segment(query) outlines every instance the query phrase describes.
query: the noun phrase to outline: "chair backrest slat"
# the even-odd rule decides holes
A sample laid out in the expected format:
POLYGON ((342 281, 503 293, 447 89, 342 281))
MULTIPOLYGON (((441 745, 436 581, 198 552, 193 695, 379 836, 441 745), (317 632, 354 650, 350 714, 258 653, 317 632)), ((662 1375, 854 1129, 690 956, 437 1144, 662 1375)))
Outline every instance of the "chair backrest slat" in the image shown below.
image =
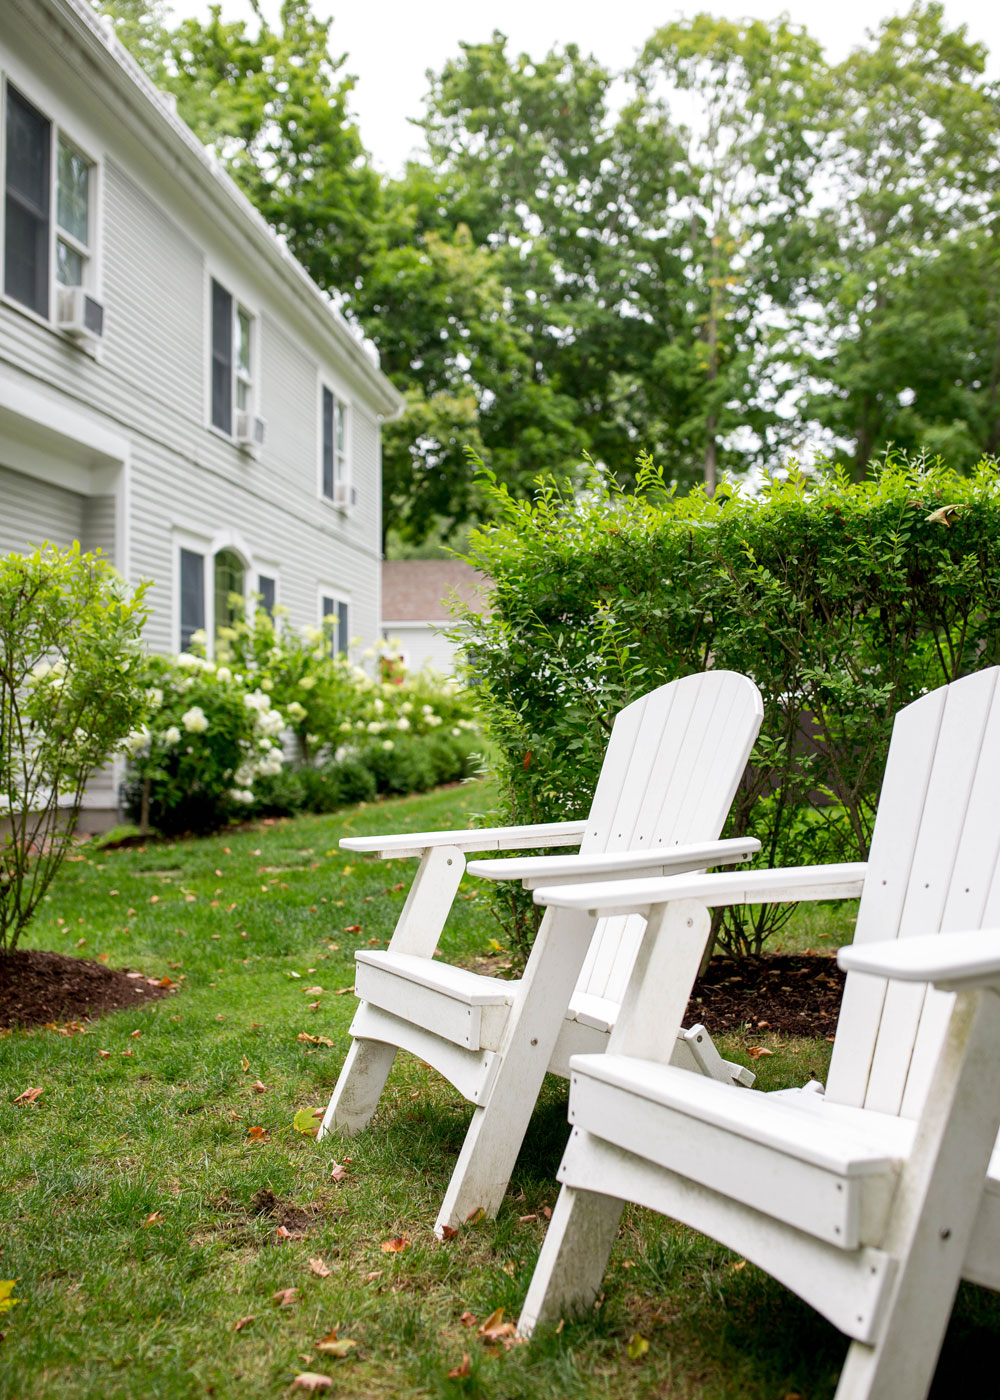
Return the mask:
MULTIPOLYGON (((1000 894, 995 888, 1000 839, 1000 689, 995 668, 965 678, 920 699, 901 712, 895 721, 855 936, 857 942, 982 927, 989 906, 1000 894)), ((829 1099, 914 1118, 920 1112, 946 1023, 951 997, 913 985, 850 974, 847 980, 827 1089, 829 1099)))
MULTIPOLYGON (((581 847, 582 853, 651 848, 719 837, 759 727, 762 711, 759 692, 748 678, 726 671, 710 671, 673 681, 626 707, 615 720, 581 847)), ((624 992, 644 926, 642 919, 618 917, 599 921, 577 989, 618 1003, 624 992)))

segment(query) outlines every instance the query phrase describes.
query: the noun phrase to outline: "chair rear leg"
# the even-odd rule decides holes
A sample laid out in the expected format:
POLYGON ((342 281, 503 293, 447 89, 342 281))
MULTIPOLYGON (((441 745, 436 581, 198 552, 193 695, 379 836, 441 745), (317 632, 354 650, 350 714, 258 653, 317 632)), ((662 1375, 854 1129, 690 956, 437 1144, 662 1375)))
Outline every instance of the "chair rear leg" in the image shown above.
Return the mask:
POLYGON ((565 1186, 561 1190, 529 1288, 517 1327, 518 1335, 527 1339, 538 1324, 555 1324, 563 1317, 580 1316, 598 1297, 623 1210, 623 1202, 614 1198, 565 1186))
POLYGON ((396 1055, 396 1047, 388 1043, 366 1039, 354 1038, 322 1121, 318 1135, 319 1140, 336 1130, 351 1136, 367 1126, 376 1108, 396 1055))

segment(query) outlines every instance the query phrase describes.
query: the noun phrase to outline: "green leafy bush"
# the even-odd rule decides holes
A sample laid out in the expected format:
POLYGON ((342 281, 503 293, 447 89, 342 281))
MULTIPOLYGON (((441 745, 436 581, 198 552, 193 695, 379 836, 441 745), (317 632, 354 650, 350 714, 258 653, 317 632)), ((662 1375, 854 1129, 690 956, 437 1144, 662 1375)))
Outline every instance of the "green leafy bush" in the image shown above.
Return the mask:
POLYGON ((90 774, 116 751, 143 712, 143 668, 138 644, 146 615, 142 587, 131 594, 107 561, 74 546, 64 551, 48 545, 30 555, 11 554, 0 558, 0 952, 12 951, 62 861, 75 830, 84 789, 90 774))
POLYGON ((255 804, 254 781, 279 772, 284 761, 281 738, 286 721, 269 696, 252 678, 194 654, 181 654, 178 658, 150 657, 147 662, 147 723, 130 735, 126 743, 131 757, 131 779, 128 790, 130 811, 144 829, 151 825, 164 834, 211 831, 255 804))
MULTIPOLYGON (((893 715, 919 693, 1000 659, 1000 501, 996 463, 985 461, 966 477, 940 463, 889 457, 865 483, 852 482, 838 467, 822 463, 814 477, 769 482, 756 497, 724 484, 710 500, 699 491, 680 498, 665 489, 662 472, 644 458, 632 495, 595 473, 585 496, 564 494, 552 481, 542 483, 533 503, 517 502, 485 474, 501 522, 474 535, 468 560, 494 580, 489 616, 466 615, 469 676, 491 738, 501 750, 507 820, 525 822, 581 815, 587 810, 614 715, 623 705, 658 684, 710 666, 744 672, 755 680, 764 696, 765 724, 732 811, 729 832, 759 836, 767 865, 866 857, 893 715)), ((722 911, 717 933, 730 952, 757 952, 787 913, 773 907, 722 911)))
MULTIPOLYGON (((260 609, 249 619, 242 615, 233 627, 222 629, 215 661, 205 657, 205 634, 194 634, 191 651, 174 658, 153 657, 149 660, 147 724, 130 735, 131 771, 128 794, 131 813, 144 830, 151 825, 163 833, 210 830, 237 816, 262 813, 327 812, 385 793, 405 793, 460 779, 475 768, 473 753, 481 741, 468 694, 456 682, 426 672, 380 680, 332 649, 331 623, 298 632, 260 609), (289 739, 290 763, 282 739, 289 739)), ((366 659, 377 667, 380 649, 372 647, 366 659)))

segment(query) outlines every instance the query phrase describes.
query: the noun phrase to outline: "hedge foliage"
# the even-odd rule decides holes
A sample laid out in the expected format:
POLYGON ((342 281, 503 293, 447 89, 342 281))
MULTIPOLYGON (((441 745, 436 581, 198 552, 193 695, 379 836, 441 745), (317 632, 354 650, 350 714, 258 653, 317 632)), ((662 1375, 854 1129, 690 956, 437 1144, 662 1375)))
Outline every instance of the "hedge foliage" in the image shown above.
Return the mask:
MULTIPOLYGON (((755 834, 764 846, 757 863, 773 865, 866 858, 893 715, 922 692, 1000 660, 1000 497, 996 462, 983 461, 966 477, 941 462, 889 457, 861 484, 826 462, 811 475, 769 482, 755 495, 724 484, 710 500, 698 491, 682 498, 665 490, 663 474, 644 457, 634 492, 626 495, 597 471, 582 498, 543 480, 533 502, 514 501, 487 472, 483 473, 502 520, 473 534, 468 560, 494 580, 491 615, 467 614, 469 678, 501 756, 507 818, 517 823, 582 815, 587 810, 614 714, 631 700, 665 681, 713 666, 751 675, 762 692, 765 714, 761 734, 731 814, 728 834, 755 834)), ((729 952, 758 952, 789 911, 773 908, 723 911, 716 933, 729 952)))

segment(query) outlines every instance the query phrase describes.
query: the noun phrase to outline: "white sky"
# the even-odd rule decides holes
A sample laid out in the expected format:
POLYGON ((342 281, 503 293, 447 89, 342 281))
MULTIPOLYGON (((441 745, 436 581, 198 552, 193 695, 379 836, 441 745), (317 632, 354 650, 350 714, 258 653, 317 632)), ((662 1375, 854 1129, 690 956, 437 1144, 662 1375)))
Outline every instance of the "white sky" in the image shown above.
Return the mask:
MULTIPOLYGON (((487 6, 472 0, 410 0, 313 0, 314 12, 324 18, 332 15, 331 52, 348 55, 344 70, 357 78, 352 104, 364 142, 378 167, 395 175, 422 136, 406 120, 421 115, 427 69, 437 70, 459 51, 459 41, 482 42, 497 28, 508 36, 510 50, 541 57, 553 46, 574 42, 615 72, 627 67, 657 26, 704 11, 734 19, 745 17, 772 19, 784 13, 811 32, 834 62, 842 58, 884 17, 909 11, 909 0, 710 0, 684 5, 644 0, 618 0, 586 6, 579 0, 510 0, 487 6)), ((989 51, 988 74, 1000 78, 1000 0, 944 0, 945 22, 952 28, 966 24, 970 38, 985 43, 989 51)), ((208 14, 205 0, 172 0, 174 15, 208 14)), ((222 0, 226 19, 249 16, 247 0, 222 0)), ((264 13, 276 17, 280 0, 261 0, 264 13)))
MULTIPOLYGON (((331 51, 348 54, 345 70, 358 77, 352 101, 364 142, 379 167, 396 174, 421 135, 406 120, 420 115, 427 86, 425 74, 459 53, 459 40, 481 42, 498 28, 508 36, 511 50, 540 56, 555 44, 574 42, 614 71, 628 66, 653 30, 671 20, 705 11, 735 19, 747 16, 768 20, 786 12, 793 22, 806 26, 835 62, 864 40, 866 31, 891 14, 905 13, 910 7, 906 0, 741 0, 707 0, 686 6, 645 0, 622 0, 586 5, 577 0, 509 0, 489 6, 471 0, 357 0, 351 4, 314 0, 314 11, 325 18, 332 14, 331 51)), ((986 44, 990 52, 988 72, 1000 77, 1000 3, 996 0, 944 0, 945 21, 953 28, 965 23, 970 37, 986 44)), ((198 6, 190 0, 173 0, 176 14, 192 13, 198 6)), ((224 0, 224 14, 240 14, 240 0, 224 0)), ((264 0, 265 12, 271 13, 274 0, 264 0)))

